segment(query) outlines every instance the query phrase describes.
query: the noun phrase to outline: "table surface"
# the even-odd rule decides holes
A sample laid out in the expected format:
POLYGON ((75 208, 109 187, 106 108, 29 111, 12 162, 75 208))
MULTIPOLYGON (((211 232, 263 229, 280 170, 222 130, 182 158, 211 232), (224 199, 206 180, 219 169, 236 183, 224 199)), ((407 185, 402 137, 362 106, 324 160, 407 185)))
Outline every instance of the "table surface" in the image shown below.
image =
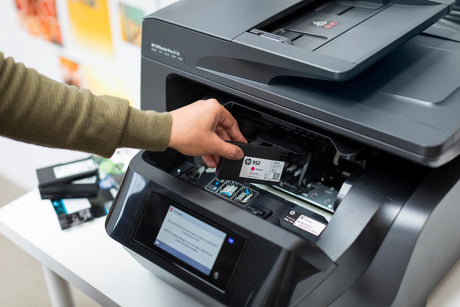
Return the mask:
POLYGON ((65 230, 61 230, 50 200, 41 200, 38 190, 34 190, 4 206, 0 210, 0 232, 39 261, 103 306, 113 306, 117 304, 121 306, 152 306, 152 301, 157 306, 204 306, 191 297, 166 283, 137 263, 131 255, 118 243, 109 237, 105 231, 104 225, 105 217, 99 218, 65 230))
MULTIPOLYGON (((170 285, 140 265, 122 246, 107 235, 104 226, 105 217, 99 218, 65 230, 61 230, 55 213, 50 201, 41 199, 38 190, 33 190, 14 201, 0 208, 0 232, 39 261, 85 293, 103 306, 112 306, 116 304, 123 306, 152 306, 152 302, 157 306, 204 306, 198 301, 170 285)), ((426 306, 460 306, 460 262, 458 262, 433 291, 426 306)))

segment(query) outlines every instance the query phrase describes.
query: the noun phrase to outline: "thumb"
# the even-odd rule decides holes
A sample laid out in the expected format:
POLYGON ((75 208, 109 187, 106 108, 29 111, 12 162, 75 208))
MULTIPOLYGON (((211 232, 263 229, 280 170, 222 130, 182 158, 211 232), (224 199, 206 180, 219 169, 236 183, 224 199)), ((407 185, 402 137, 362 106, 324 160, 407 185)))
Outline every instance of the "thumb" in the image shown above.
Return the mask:
POLYGON ((224 158, 232 160, 238 160, 243 158, 244 157, 244 153, 241 148, 236 145, 227 142, 217 136, 215 136, 216 141, 215 141, 213 145, 215 154, 224 158))

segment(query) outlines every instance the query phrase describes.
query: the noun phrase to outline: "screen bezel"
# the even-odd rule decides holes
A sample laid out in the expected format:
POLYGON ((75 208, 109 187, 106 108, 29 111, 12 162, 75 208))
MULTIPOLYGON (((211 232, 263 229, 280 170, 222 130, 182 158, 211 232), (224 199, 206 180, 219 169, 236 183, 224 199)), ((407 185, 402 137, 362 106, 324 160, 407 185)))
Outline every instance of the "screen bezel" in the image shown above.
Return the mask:
POLYGON ((133 240, 144 247, 158 255, 163 259, 182 269, 186 272, 212 285, 223 293, 227 288, 230 280, 246 245, 247 239, 237 233, 226 228, 188 209, 174 201, 162 195, 152 191, 147 198, 147 203, 141 217, 138 226, 133 235, 133 240), (191 216, 206 224, 219 230, 226 234, 224 241, 218 253, 215 261, 210 273, 207 275, 189 264, 160 248, 154 244, 167 213, 170 206, 176 207, 191 216), (229 237, 235 241, 231 244, 229 242, 229 237))

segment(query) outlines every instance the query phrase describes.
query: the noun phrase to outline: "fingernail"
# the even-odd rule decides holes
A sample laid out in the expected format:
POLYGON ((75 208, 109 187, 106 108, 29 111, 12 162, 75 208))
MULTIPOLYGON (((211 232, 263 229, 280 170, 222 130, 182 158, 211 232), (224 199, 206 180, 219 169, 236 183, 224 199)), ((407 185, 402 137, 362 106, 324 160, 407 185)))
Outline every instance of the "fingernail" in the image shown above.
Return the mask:
POLYGON ((238 160, 242 159, 244 156, 244 154, 242 150, 238 148, 239 149, 235 156, 235 159, 238 160))

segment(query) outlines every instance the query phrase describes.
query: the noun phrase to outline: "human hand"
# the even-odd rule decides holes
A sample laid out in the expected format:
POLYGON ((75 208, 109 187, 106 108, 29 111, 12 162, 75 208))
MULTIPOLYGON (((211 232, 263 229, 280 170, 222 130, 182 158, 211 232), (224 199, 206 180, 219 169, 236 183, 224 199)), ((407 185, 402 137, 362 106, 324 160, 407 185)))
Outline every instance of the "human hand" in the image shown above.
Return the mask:
POLYGON ((244 155, 243 151, 237 146, 224 141, 233 141, 243 143, 248 143, 240 131, 237 122, 227 109, 225 109, 216 99, 210 99, 198 101, 170 112, 172 119, 171 135, 168 146, 186 155, 195 156, 202 156, 203 161, 211 168, 217 167, 220 157, 236 160, 242 159, 244 155))

